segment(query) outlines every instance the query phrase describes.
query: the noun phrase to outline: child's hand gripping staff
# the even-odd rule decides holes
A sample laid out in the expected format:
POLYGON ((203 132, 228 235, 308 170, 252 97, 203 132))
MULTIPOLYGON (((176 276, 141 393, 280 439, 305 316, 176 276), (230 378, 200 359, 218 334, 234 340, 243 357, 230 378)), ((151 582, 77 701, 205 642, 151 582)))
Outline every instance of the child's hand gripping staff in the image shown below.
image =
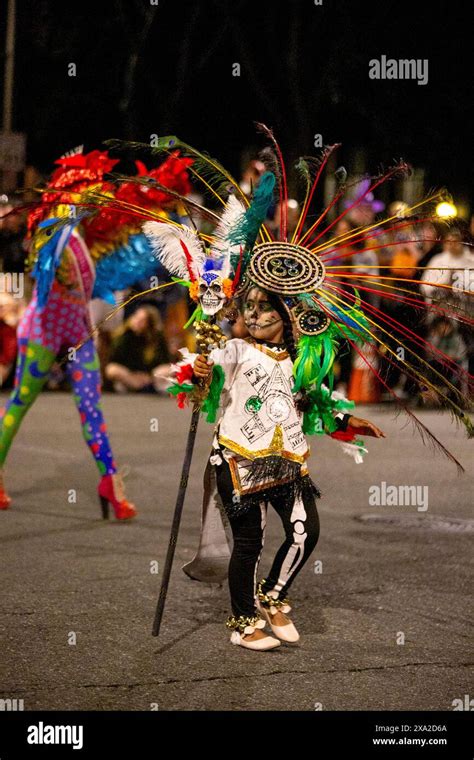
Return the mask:
POLYGON ((199 382, 204 382, 210 378, 212 373, 213 361, 201 353, 196 359, 193 366, 193 371, 195 376, 199 382))
POLYGON ((195 322, 197 346, 201 352, 196 359, 193 369, 196 382, 191 398, 193 405, 193 410, 182 469, 179 487, 163 574, 161 587, 156 609, 152 632, 153 636, 158 636, 160 629, 179 530, 186 492, 191 462, 202 403, 207 393, 212 376, 212 368, 213 362, 207 359, 211 350, 225 342, 225 338, 213 317, 208 317, 208 321, 195 322))

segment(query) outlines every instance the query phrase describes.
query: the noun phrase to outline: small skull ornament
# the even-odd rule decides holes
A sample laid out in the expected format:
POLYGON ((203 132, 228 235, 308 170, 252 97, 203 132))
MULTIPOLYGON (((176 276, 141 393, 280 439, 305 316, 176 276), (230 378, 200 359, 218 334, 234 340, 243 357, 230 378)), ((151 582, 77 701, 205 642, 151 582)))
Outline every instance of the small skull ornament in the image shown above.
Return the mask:
POLYGON ((210 316, 214 315, 222 309, 227 299, 223 287, 223 281, 220 273, 213 271, 208 271, 203 273, 199 278, 198 287, 198 298, 204 314, 210 316))

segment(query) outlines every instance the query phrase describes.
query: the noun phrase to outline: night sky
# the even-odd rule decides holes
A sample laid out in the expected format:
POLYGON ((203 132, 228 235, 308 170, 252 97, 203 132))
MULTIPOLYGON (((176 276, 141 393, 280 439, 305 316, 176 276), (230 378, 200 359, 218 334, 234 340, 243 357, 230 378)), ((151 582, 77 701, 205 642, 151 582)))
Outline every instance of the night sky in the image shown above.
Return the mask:
POLYGON ((218 157, 238 174, 243 149, 259 145, 252 122, 259 120, 273 127, 290 159, 302 154, 314 154, 314 134, 322 134, 325 144, 343 142, 340 160, 349 166, 357 149, 365 148, 368 168, 375 171, 401 157, 427 171, 427 186, 447 186, 457 200, 472 203, 471 169, 473 108, 471 27, 467 17, 469 5, 459 0, 420 3, 415 0, 323 0, 319 7, 311 0, 185 0, 159 0, 156 7, 147 0, 98 0, 84 3, 61 0, 18 0, 14 128, 28 133, 28 161, 49 173, 53 159, 81 142, 90 150, 111 136, 148 141, 150 134, 174 134, 218 157), (423 86, 414 81, 369 80, 369 59, 382 57, 429 59, 429 82, 423 86), (241 77, 232 76, 233 63, 241 63, 241 77), (77 66, 77 76, 67 76, 70 62, 77 66))

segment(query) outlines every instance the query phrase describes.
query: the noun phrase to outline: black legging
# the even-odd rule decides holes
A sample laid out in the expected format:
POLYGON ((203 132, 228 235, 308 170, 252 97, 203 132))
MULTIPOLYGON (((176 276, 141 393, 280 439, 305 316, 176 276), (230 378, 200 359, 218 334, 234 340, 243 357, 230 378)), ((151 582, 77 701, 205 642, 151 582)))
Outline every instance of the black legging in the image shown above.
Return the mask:
MULTIPOLYGON (((258 566, 264 542, 267 507, 270 502, 281 518, 285 533, 285 540, 278 550, 263 588, 263 592, 277 591, 280 599, 284 598, 288 589, 308 559, 317 543, 319 535, 319 520, 314 493, 308 476, 301 496, 294 497, 291 487, 275 489, 257 504, 253 504, 245 513, 237 517, 229 517, 234 543, 230 561, 228 578, 233 616, 246 616, 253 617, 256 613, 255 600, 258 566)), ((217 487, 225 509, 226 503, 232 502, 233 490, 228 464, 224 462, 216 468, 217 487)))

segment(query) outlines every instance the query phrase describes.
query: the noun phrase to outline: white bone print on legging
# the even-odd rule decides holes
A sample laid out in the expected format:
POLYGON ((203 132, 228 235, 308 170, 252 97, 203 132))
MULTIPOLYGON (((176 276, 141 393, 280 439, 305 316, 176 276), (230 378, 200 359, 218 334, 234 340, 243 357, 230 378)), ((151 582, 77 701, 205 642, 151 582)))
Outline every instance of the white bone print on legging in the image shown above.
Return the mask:
POLYGON ((290 521, 293 525, 293 543, 290 547, 286 556, 281 566, 278 581, 273 590, 268 593, 276 598, 278 594, 287 583, 296 570, 303 559, 307 534, 305 526, 307 515, 304 506, 302 496, 298 496, 295 500, 290 518, 290 521))

